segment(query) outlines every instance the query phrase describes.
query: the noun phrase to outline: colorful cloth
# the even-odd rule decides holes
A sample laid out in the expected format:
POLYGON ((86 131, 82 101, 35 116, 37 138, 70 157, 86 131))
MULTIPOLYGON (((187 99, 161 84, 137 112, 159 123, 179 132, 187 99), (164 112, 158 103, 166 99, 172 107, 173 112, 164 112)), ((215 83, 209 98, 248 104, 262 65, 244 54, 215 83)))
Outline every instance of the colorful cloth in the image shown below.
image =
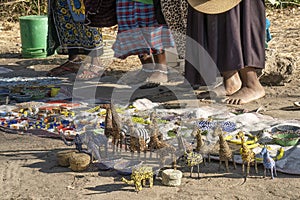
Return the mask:
POLYGON ((84 22, 85 18, 85 6, 83 0, 67 0, 70 12, 71 12, 72 17, 75 22, 84 22))
POLYGON ((134 0, 134 1, 143 3, 148 4, 153 4, 153 0, 134 0))
POLYGON ((103 53, 102 34, 99 29, 85 26, 83 22, 76 22, 72 16, 69 5, 68 4, 68 0, 49 0, 49 13, 48 11, 49 19, 49 52, 54 52, 55 50, 60 54, 74 54, 72 55, 80 54, 87 55, 91 53, 98 55, 104 54, 103 53))
POLYGON ((146 4, 129 0, 117 0, 117 9, 118 31, 117 37, 113 47, 114 52, 116 57, 123 59, 131 55, 150 54, 157 54, 162 52, 166 48, 175 46, 173 38, 170 31, 166 25, 162 25, 158 24, 154 14, 154 8, 152 4, 146 4))

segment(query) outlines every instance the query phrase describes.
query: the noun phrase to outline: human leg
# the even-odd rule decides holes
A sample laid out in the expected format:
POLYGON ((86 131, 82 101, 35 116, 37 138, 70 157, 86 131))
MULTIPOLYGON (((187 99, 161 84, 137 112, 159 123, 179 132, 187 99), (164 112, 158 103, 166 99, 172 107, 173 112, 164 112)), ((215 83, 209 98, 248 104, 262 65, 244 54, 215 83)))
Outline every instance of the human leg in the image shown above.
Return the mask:
POLYGON ((168 71, 167 67, 166 56, 165 52, 159 54, 153 55, 155 63, 154 64, 154 69, 152 73, 148 79, 148 82, 162 83, 166 83, 168 81, 168 77, 167 75, 168 71))
POLYGON ((217 96, 228 96, 233 94, 239 90, 241 88, 242 84, 239 73, 237 70, 232 70, 234 71, 223 72, 222 74, 223 80, 223 84, 220 86, 216 87, 213 91, 217 96))
POLYGON ((79 71, 79 73, 76 78, 77 80, 81 80, 84 81, 93 79, 98 78, 99 78, 104 75, 105 75, 105 69, 103 65, 102 65, 100 60, 99 60, 97 56, 91 55, 89 60, 85 63, 82 64, 82 70, 79 71))
POLYGON ((65 75, 69 73, 77 73, 80 67, 82 62, 80 58, 77 54, 69 54, 68 59, 67 61, 57 67, 54 68, 50 70, 47 74, 49 76, 58 76, 65 75))
POLYGON ((240 75, 242 83, 242 87, 236 92, 227 98, 225 100, 226 103, 231 104, 244 104, 258 99, 264 96, 265 96, 265 91, 263 87, 259 81, 256 71, 254 67, 246 67, 240 70, 240 75))

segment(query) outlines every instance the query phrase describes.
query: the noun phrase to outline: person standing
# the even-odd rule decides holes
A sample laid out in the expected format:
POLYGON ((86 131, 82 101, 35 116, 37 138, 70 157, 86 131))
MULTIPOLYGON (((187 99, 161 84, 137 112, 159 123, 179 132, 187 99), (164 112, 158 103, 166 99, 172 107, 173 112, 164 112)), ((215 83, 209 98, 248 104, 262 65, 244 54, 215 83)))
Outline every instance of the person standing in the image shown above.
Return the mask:
MULTIPOLYGON (((266 20, 265 13, 265 4, 264 0, 188 0, 189 3, 188 14, 187 36, 195 40, 206 51, 217 67, 223 78, 223 88, 217 88, 213 91, 220 96, 225 96, 224 101, 229 104, 244 104, 259 99, 265 95, 265 91, 263 87, 260 83, 256 71, 258 69, 263 69, 265 65, 265 24, 266 20)), ((185 66, 185 76, 191 85, 208 85, 213 83, 217 73, 213 67, 207 64, 210 62, 204 62, 201 56, 193 54, 196 47, 192 41, 187 41, 187 47, 186 56, 188 57, 185 66), (207 69, 209 73, 199 73, 202 69, 207 69)))
POLYGON ((153 4, 153 0, 117 0, 117 13, 118 31, 115 43, 113 44, 114 56, 121 59, 124 59, 132 55, 137 55, 143 65, 142 68, 128 84, 134 84, 146 81, 148 82, 163 83, 168 81, 167 72, 168 74, 166 59, 165 48, 174 47, 175 45, 170 31, 166 24, 159 24, 157 21, 153 4))
POLYGON ((84 25, 84 20, 80 20, 80 16, 84 16, 85 12, 84 2, 81 0, 48 0, 49 34, 49 50, 52 54, 55 50, 59 54, 68 55, 68 60, 59 66, 49 71, 48 75, 53 76, 58 76, 70 73, 77 73, 80 67, 83 66, 83 69, 77 77, 77 79, 83 79, 83 80, 95 78, 103 68, 101 67, 97 57, 103 54, 103 49, 102 34, 98 28, 94 28, 84 25), (82 56, 87 55, 91 56, 90 61, 84 64, 82 56))

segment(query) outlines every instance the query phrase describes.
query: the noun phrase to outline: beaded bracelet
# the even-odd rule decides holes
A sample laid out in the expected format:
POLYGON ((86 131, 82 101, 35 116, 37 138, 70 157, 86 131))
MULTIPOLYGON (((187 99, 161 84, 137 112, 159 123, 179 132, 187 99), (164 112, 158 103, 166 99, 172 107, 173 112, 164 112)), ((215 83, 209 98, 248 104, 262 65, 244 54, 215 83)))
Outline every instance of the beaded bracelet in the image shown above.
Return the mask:
POLYGON ((235 131, 236 129, 236 124, 232 122, 229 121, 217 122, 206 121, 202 120, 203 121, 199 121, 198 124, 199 129, 203 131, 212 130, 217 126, 218 126, 219 124, 222 129, 222 131, 229 132, 235 131))

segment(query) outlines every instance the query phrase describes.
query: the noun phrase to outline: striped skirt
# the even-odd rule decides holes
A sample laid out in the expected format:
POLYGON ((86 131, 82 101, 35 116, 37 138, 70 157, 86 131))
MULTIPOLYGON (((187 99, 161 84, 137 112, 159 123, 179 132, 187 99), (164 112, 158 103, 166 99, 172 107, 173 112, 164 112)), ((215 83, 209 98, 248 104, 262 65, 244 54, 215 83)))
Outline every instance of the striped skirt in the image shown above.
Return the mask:
POLYGON ((117 0, 117 9, 118 31, 117 37, 115 42, 113 45, 113 49, 115 53, 115 57, 123 59, 131 55, 150 54, 159 54, 166 48, 175 46, 173 38, 170 31, 166 25, 161 25, 157 23, 154 12, 154 8, 152 4, 146 4, 129 0, 117 0))

